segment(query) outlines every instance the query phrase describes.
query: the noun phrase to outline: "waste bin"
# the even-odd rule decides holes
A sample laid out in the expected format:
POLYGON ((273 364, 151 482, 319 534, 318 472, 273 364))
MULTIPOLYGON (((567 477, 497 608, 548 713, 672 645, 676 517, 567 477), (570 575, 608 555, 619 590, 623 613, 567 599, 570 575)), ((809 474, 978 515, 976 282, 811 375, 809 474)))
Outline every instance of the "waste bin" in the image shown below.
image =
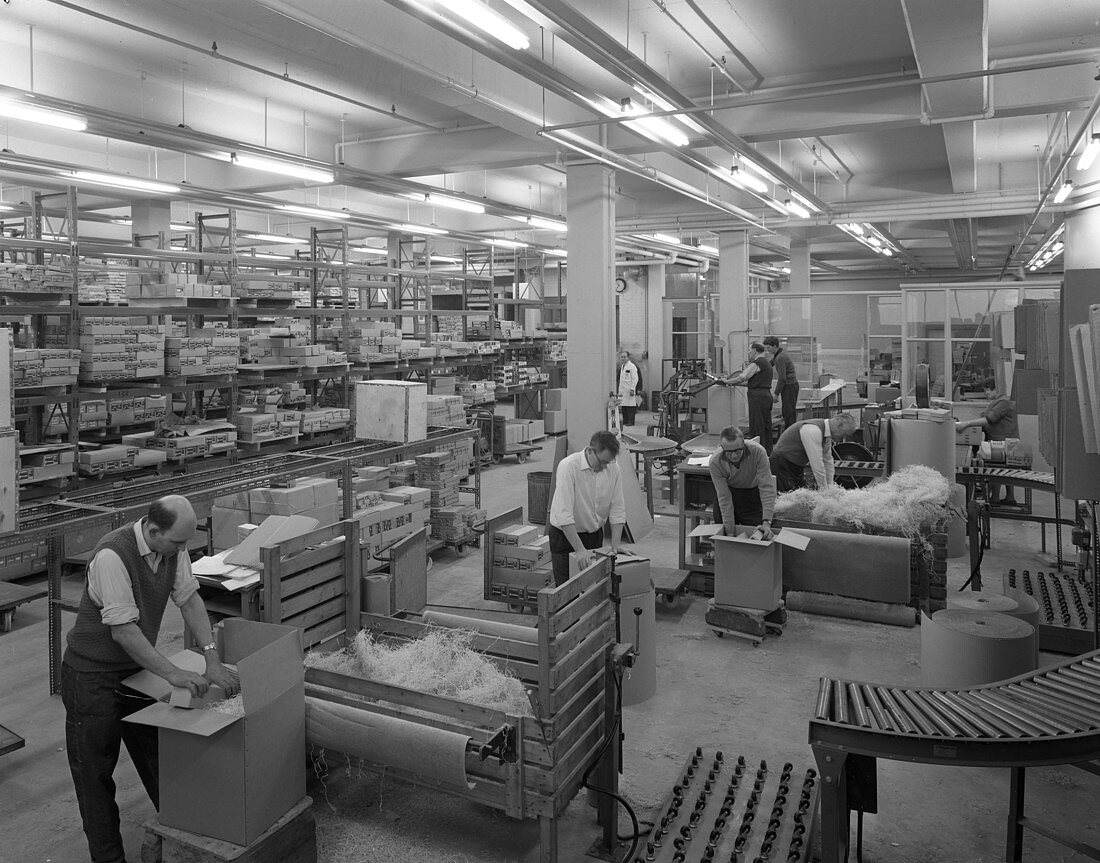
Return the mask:
POLYGON ((528 521, 533 524, 543 525, 547 524, 550 502, 550 490, 552 473, 547 471, 533 471, 528 473, 528 521))

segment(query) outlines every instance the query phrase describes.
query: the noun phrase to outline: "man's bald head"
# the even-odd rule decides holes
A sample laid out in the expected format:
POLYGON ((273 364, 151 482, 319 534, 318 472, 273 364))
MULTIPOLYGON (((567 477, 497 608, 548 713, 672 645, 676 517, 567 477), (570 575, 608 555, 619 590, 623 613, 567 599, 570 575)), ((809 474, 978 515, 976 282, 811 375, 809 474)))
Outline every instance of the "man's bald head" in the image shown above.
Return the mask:
POLYGON ((195 532, 197 524, 197 517, 191 504, 185 497, 178 495, 170 495, 158 499, 150 505, 145 523, 145 537, 151 549, 162 554, 171 554, 185 548, 195 532))

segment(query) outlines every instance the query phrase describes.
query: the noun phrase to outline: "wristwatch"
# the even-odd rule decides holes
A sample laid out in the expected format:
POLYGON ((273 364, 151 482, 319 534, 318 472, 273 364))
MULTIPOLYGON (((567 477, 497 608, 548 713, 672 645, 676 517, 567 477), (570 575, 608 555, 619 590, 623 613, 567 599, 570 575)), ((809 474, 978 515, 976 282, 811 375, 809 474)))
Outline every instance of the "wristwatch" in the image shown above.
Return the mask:
POLYGON ((202 651, 205 655, 205 653, 211 651, 217 651, 217 646, 216 642, 212 642, 202 646, 202 651))

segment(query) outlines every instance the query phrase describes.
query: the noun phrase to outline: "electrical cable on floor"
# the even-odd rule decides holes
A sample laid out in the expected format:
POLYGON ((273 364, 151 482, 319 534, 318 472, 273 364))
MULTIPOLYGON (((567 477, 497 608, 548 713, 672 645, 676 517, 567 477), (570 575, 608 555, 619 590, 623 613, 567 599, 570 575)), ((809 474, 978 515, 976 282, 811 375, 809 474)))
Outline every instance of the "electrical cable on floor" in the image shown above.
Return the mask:
POLYGON ((618 735, 621 731, 622 709, 622 695, 621 682, 617 675, 612 674, 616 689, 616 706, 613 725, 603 745, 582 777, 582 787, 609 796, 622 805, 631 819, 633 826, 633 835, 629 837, 616 837, 624 840, 628 838, 632 841, 630 849, 622 859, 627 860, 633 859, 638 847, 641 836, 645 834, 641 831, 638 819, 629 803, 622 797, 609 790, 589 784, 589 778, 602 759, 609 745, 618 739, 618 735))

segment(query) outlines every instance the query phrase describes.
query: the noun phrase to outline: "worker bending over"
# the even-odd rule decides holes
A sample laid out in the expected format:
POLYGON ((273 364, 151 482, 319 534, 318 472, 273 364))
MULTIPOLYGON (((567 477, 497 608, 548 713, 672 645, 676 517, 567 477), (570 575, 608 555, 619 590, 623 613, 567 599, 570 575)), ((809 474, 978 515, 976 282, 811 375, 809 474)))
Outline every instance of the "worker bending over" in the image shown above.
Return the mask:
POLYGON ((828 419, 810 419, 797 422, 785 429, 776 443, 771 456, 771 467, 780 493, 805 487, 804 468, 810 466, 817 488, 824 489, 833 484, 835 468, 832 450, 833 443, 849 438, 856 430, 856 421, 849 413, 839 413, 828 419))
MULTIPOLYGON (((989 403, 980 416, 974 419, 956 422, 956 429, 978 426, 983 427, 985 438, 990 441, 1004 441, 1010 438, 1019 438, 1019 429, 1015 404, 997 389, 996 378, 990 377, 983 380, 983 388, 989 403)), ((1013 486, 1006 486, 1006 492, 1003 499, 998 500, 1000 485, 990 484, 989 504, 1016 506, 1013 486)))
POLYGON ((766 452, 760 444, 746 439, 739 428, 727 427, 721 432, 719 449, 710 456, 708 467, 716 492, 713 514, 715 523, 724 525, 726 535, 735 536, 735 525, 759 527, 764 539, 772 538, 771 523, 776 497, 776 485, 766 452))
POLYGON ((93 863, 122 863, 125 858, 113 777, 123 741, 152 802, 159 810, 158 729, 124 722, 123 718, 154 702, 123 684, 125 679, 143 668, 200 697, 212 682, 223 688, 228 697, 237 693, 238 684, 218 658, 207 613, 192 571, 186 547, 196 529, 196 515, 187 498, 169 495, 152 502, 145 517, 104 535, 89 564, 87 579, 61 667, 61 694, 66 713, 66 749, 84 829, 93 863), (169 598, 179 607, 188 628, 201 647, 206 661, 205 676, 179 668, 154 647, 169 598))
POLYGON ((554 581, 557 586, 569 579, 569 554, 577 551, 581 568, 587 567, 592 559, 589 551, 603 546, 603 526, 610 521, 612 552, 618 551, 626 518, 621 475, 616 459, 620 448, 618 439, 609 432, 600 430, 591 437, 589 446, 580 452, 571 454, 562 459, 557 468, 555 489, 549 512, 549 535, 554 581))
POLYGON ((763 343, 755 342, 751 344, 752 353, 749 363, 744 370, 728 379, 730 385, 746 385, 747 391, 749 418, 749 435, 758 438, 761 444, 770 455, 772 448, 772 425, 771 418, 773 402, 770 390, 773 374, 773 370, 763 343))

